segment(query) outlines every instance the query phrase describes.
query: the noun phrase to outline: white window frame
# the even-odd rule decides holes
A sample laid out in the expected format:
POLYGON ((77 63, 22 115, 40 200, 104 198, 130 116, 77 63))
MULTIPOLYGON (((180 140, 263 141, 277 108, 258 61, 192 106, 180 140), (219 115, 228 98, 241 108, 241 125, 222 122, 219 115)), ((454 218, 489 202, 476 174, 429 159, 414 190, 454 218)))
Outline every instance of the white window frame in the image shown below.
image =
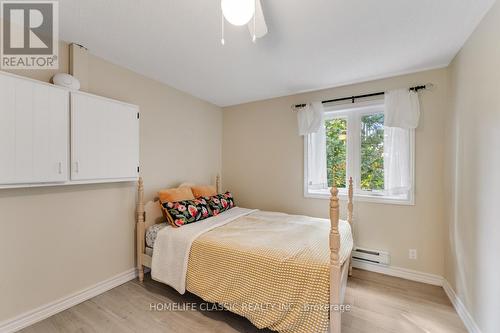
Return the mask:
MULTIPOLYGON (((366 115, 383 112, 385 107, 383 99, 372 101, 343 105, 325 106, 325 120, 339 117, 343 117, 347 118, 347 151, 346 180, 352 175, 354 186, 354 196, 357 201, 388 204, 405 205, 415 205, 415 131, 410 129, 410 172, 412 185, 407 197, 396 196, 392 196, 379 192, 366 191, 360 189, 361 163, 360 159, 361 155, 359 149, 361 142, 361 116, 366 115), (358 150, 358 152, 353 154, 348 152, 358 150)), ((326 189, 310 189, 308 182, 308 143, 309 137, 307 134, 304 138, 304 198, 330 199, 330 188, 326 189)), ((339 198, 342 200, 347 200, 347 188, 339 188, 339 198)))

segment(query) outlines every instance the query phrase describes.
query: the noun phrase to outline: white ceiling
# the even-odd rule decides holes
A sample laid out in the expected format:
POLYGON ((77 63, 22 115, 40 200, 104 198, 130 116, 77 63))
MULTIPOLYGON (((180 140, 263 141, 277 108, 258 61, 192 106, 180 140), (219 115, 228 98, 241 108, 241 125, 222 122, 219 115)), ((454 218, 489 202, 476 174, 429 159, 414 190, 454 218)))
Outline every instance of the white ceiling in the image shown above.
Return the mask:
POLYGON ((226 46, 220 45, 220 0, 60 0, 60 35, 63 40, 83 44, 94 54, 160 81, 220 106, 225 106, 361 81, 445 66, 449 63, 495 0, 261 0, 269 29, 269 34, 254 45, 246 27, 226 26, 226 46))

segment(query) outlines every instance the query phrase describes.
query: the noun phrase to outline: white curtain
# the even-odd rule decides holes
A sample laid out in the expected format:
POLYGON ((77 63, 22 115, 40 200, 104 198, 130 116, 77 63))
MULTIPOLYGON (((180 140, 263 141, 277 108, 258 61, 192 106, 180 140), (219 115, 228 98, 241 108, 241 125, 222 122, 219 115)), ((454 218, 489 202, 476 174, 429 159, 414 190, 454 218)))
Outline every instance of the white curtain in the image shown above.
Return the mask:
POLYGON ((327 187, 326 153, 326 137, 324 119, 324 110, 321 102, 312 102, 302 107, 296 108, 297 112, 299 132, 299 135, 303 136, 307 136, 308 164, 308 175, 307 173, 308 186, 311 188, 319 189, 327 187))
POLYGON ((323 106, 321 102, 316 102, 307 104, 303 107, 296 108, 297 112, 298 121, 299 135, 304 136, 313 133, 317 133, 322 125, 324 116, 324 111, 323 106))
POLYGON ((308 184, 311 189, 318 189, 327 188, 327 174, 326 151, 326 133, 323 119, 317 132, 308 135, 308 176, 308 184))
POLYGON ((385 106, 384 125, 387 127, 392 127, 408 129, 414 129, 418 126, 420 115, 420 106, 418 94, 416 91, 411 91, 407 89, 401 89, 385 92, 385 106))
POLYGON ((411 188, 410 159, 410 131, 411 130, 393 127, 384 127, 384 180, 386 193, 390 195, 403 195, 408 193, 411 188))
POLYGON ((417 92, 406 89, 400 89, 398 90, 386 92, 385 97, 384 131, 385 135, 384 140, 384 167, 385 189, 387 194, 392 195, 405 195, 411 190, 412 180, 410 161, 410 137, 411 133, 418 125, 420 114, 420 106, 417 92))

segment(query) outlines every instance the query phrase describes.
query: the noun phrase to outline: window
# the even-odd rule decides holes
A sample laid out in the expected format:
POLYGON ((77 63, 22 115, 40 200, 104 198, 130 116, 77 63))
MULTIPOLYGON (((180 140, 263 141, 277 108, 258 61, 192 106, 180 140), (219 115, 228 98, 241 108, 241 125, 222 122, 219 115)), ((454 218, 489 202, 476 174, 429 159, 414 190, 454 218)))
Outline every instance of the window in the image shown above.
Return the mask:
POLYGON ((366 201, 402 204, 413 204, 414 180, 414 131, 384 127, 384 106, 383 101, 370 102, 339 106, 325 106, 325 121, 324 128, 318 133, 305 136, 305 197, 330 198, 329 188, 334 184, 339 189, 341 197, 346 195, 347 181, 349 177, 353 177, 356 199, 366 201))
POLYGON ((384 191, 384 116, 383 112, 377 112, 377 113, 361 116, 361 162, 360 189, 367 191, 384 191))

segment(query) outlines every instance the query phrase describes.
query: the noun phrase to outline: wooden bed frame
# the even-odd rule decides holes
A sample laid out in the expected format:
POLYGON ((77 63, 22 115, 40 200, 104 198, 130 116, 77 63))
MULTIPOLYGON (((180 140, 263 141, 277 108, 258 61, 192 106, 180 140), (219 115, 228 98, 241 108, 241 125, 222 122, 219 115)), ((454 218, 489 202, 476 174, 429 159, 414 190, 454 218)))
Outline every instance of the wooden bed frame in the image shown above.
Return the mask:
MULTIPOLYGON (((352 272, 352 264, 351 255, 349 255, 347 260, 341 265, 339 256, 340 248, 339 220, 340 216, 338 189, 334 187, 331 189, 330 206, 330 218, 331 226, 329 239, 330 255, 330 333, 341 333, 341 315, 343 313, 334 307, 343 304, 347 278, 352 272)), ((136 232, 137 234, 137 264, 139 280, 143 283, 144 277, 144 267, 151 268, 152 257, 145 252, 145 233, 148 228, 153 225, 164 222, 158 199, 144 203, 144 186, 142 177, 140 177, 138 183, 137 222, 136 232)), ((353 233, 353 181, 350 177, 348 191, 347 220, 350 225, 353 233)), ((220 177, 217 175, 216 182, 217 193, 220 193, 220 177)))

